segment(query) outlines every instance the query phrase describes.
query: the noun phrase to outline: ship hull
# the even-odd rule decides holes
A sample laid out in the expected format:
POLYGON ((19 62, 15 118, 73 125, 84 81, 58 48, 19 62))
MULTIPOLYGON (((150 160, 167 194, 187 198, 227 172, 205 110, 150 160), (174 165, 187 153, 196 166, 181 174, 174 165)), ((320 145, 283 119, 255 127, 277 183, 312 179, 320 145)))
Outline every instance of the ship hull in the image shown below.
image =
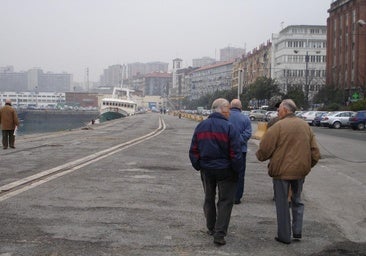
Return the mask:
POLYGON ((99 121, 102 122, 108 121, 121 118, 125 117, 127 115, 125 115, 120 112, 115 112, 110 111, 102 113, 99 117, 99 121))

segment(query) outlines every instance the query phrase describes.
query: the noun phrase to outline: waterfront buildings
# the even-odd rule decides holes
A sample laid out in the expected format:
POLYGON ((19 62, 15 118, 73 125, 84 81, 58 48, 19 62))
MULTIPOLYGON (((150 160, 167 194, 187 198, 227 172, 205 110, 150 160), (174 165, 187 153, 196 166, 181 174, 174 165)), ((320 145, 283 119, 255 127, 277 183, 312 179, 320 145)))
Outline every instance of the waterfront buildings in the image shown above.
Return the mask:
POLYGON ((326 80, 328 85, 341 89, 344 93, 344 98, 345 102, 357 100, 364 97, 366 92, 366 1, 362 0, 338 0, 332 2, 329 11, 329 17, 327 21, 328 30, 327 35, 328 46, 327 51, 327 75, 326 80))
POLYGON ((13 66, 9 66, 0 68, 0 91, 12 91, 35 92, 65 92, 71 90, 72 82, 73 78, 71 74, 65 73, 52 73, 50 72, 44 73, 42 69, 38 68, 34 68, 26 71, 15 72, 13 66))
POLYGON ((11 99, 13 106, 17 108, 54 108, 58 105, 65 104, 66 100, 65 97, 65 93, 37 92, 21 92, 9 91, 0 92, 0 102, 2 107, 5 103, 5 99, 11 99))
POLYGON ((297 87, 302 88, 306 99, 311 102, 314 96, 325 83, 326 75, 326 52, 327 46, 326 35, 327 27, 318 25, 293 25, 285 28, 278 33, 272 35, 272 42, 271 77, 277 81, 280 86, 281 92, 286 93, 292 87, 297 87))

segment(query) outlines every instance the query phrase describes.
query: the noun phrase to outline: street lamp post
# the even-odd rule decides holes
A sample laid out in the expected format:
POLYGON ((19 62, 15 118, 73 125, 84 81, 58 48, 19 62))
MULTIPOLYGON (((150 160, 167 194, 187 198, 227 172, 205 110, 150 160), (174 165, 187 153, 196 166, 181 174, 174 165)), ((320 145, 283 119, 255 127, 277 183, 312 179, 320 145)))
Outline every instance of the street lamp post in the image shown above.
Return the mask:
POLYGON ((306 104, 308 104, 309 98, 308 99, 309 92, 308 75, 309 72, 308 68, 309 58, 308 51, 306 51, 305 60, 305 94, 306 104))
MULTIPOLYGON (((308 71, 309 57, 310 57, 308 53, 308 51, 306 51, 305 60, 305 96, 306 104, 308 104, 309 100, 308 95, 309 97, 309 69, 308 71)), ((298 50, 294 50, 294 52, 296 55, 299 51, 298 50)))
POLYGON ((240 101, 241 86, 242 76, 242 71, 240 68, 238 71, 238 86, 237 97, 240 101))

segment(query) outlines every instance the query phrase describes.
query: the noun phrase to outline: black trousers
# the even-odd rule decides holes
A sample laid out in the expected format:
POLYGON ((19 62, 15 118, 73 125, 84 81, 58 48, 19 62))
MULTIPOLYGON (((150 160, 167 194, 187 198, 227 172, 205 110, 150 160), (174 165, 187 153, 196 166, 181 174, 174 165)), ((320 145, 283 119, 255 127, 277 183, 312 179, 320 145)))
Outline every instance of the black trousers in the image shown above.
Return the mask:
POLYGON ((8 148, 8 146, 13 147, 15 142, 14 130, 2 130, 2 140, 3 148, 8 148))
POLYGON ((201 170, 201 176, 203 184, 205 195, 204 203, 203 208, 206 220, 206 225, 209 230, 214 230, 214 237, 221 237, 226 236, 228 227, 229 224, 237 186, 237 175, 232 170, 228 169, 229 170, 201 170), (217 209, 216 207, 216 188, 218 188, 218 194, 217 209))

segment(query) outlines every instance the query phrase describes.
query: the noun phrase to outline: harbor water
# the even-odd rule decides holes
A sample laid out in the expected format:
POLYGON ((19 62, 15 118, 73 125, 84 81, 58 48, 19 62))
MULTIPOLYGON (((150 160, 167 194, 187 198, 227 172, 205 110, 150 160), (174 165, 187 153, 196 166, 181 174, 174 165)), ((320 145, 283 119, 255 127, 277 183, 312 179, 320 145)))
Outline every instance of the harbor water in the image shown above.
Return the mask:
POLYGON ((17 131, 17 135, 27 135, 37 133, 53 132, 62 131, 84 127, 88 124, 93 120, 97 119, 99 114, 97 111, 76 111, 48 110, 23 110, 18 112, 18 116, 20 123, 17 131))

